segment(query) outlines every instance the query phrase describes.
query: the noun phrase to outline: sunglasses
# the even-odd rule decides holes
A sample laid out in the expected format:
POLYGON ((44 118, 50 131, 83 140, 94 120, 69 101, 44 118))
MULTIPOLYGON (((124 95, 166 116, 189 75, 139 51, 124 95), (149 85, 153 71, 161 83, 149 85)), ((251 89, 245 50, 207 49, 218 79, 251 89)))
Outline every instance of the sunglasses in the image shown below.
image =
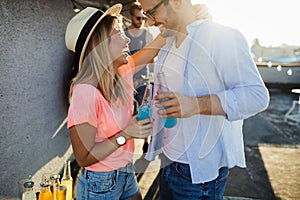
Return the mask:
POLYGON ((153 16, 156 11, 165 1, 166 0, 161 0, 158 4, 151 9, 147 10, 149 11, 143 12, 144 15, 153 21, 155 20, 155 17, 153 16))
POLYGON ((134 16, 138 21, 143 20, 147 19, 145 18, 147 17, 134 16))

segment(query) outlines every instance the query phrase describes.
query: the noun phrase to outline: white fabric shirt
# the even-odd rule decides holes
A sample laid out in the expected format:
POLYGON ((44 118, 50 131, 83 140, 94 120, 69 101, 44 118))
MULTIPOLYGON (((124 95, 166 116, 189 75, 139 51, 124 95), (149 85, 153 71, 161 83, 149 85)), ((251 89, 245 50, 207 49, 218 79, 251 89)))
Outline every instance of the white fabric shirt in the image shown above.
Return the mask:
MULTIPOLYGON (((172 43, 171 48, 161 69, 161 70, 165 75, 166 81, 170 91, 175 92, 181 92, 183 89, 184 81, 183 76, 185 68, 185 60, 187 53, 188 48, 190 43, 188 42, 191 40, 184 40, 182 44, 176 49, 175 43, 172 43)), ((183 163, 188 163, 188 159, 186 153, 186 149, 184 143, 184 137, 182 128, 182 124, 178 119, 176 126, 170 129, 168 128, 164 129, 164 133, 163 152, 170 160, 183 163)))
MULTIPOLYGON (((208 115, 194 115, 191 117, 178 119, 177 121, 182 124, 184 146, 190 168, 192 181, 194 183, 201 183, 213 180, 218 177, 218 171, 220 167, 226 166, 230 168, 235 166, 246 167, 244 149, 242 130, 243 120, 258 113, 267 107, 269 100, 269 95, 255 64, 252 59, 248 45, 244 37, 237 30, 217 24, 211 21, 202 21, 198 20, 187 26, 188 36, 191 43, 188 49, 182 78, 184 79, 181 93, 188 96, 198 97, 213 94, 218 96, 226 116, 208 115)), ((145 159, 153 160, 157 154, 162 152, 161 148, 164 135, 162 127, 159 124, 159 117, 154 109, 153 113, 154 123, 151 143, 145 159)), ((167 39, 167 43, 160 51, 154 69, 154 75, 158 72, 165 61, 174 40, 172 37, 167 39)), ((154 92, 158 90, 154 86, 154 92)))

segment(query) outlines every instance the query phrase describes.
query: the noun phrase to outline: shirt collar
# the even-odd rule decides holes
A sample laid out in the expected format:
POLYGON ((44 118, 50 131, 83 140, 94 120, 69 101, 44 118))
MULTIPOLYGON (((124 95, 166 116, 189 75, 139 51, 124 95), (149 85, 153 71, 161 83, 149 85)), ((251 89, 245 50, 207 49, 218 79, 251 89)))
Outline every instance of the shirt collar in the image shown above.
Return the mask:
POLYGON ((186 28, 189 35, 191 33, 204 22, 208 20, 199 19, 198 20, 191 22, 193 23, 188 24, 186 28))
MULTIPOLYGON (((187 25, 186 29, 189 35, 195 31, 203 22, 207 21, 209 20, 197 19, 199 20, 194 21, 191 23, 187 25)), ((174 41, 175 37, 173 36, 168 37, 166 39, 166 43, 168 47, 168 43, 169 45, 174 41)))

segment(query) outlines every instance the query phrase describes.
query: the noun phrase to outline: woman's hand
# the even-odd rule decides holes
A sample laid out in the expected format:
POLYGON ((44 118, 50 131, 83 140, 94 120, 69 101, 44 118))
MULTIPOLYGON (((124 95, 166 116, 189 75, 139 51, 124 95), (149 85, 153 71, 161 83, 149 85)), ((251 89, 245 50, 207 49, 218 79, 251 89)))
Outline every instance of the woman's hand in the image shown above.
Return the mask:
MULTIPOLYGON (((89 166, 100 161, 104 159, 117 149, 119 147, 116 143, 115 136, 109 138, 101 142, 95 142, 96 131, 96 127, 93 126, 87 123, 77 125, 70 127, 70 133, 73 150, 77 161, 80 166, 83 167, 89 166)), ((137 114, 131 120, 128 125, 121 133, 127 140, 133 138, 146 138, 150 135, 152 127, 152 123, 153 119, 147 119, 138 121, 136 120, 137 114)))
POLYGON ((140 120, 139 121, 136 119, 137 115, 133 116, 129 124, 128 125, 122 132, 126 134, 123 134, 126 139, 135 138, 146 138, 151 134, 152 126, 153 119, 151 118, 140 120))

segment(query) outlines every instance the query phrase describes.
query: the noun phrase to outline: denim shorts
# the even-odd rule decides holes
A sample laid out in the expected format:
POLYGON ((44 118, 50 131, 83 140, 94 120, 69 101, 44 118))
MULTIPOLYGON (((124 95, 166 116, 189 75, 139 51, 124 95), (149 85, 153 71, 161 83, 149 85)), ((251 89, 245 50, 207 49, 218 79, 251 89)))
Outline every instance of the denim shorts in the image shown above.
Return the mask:
POLYGON ((140 192, 134 171, 133 164, 129 163, 128 165, 120 169, 108 172, 95 172, 84 169, 82 173, 78 176, 78 180, 76 188, 76 200, 119 200, 117 199, 123 200, 128 199, 136 195, 140 192))
POLYGON ((223 194, 229 171, 228 167, 223 167, 219 169, 219 175, 216 179, 212 181, 199 184, 192 184, 189 166, 188 164, 173 162, 169 165, 168 165, 161 169, 160 174, 160 183, 159 194, 161 200, 170 200, 168 199, 177 200, 197 200, 201 199, 212 200, 223 200, 223 194))

